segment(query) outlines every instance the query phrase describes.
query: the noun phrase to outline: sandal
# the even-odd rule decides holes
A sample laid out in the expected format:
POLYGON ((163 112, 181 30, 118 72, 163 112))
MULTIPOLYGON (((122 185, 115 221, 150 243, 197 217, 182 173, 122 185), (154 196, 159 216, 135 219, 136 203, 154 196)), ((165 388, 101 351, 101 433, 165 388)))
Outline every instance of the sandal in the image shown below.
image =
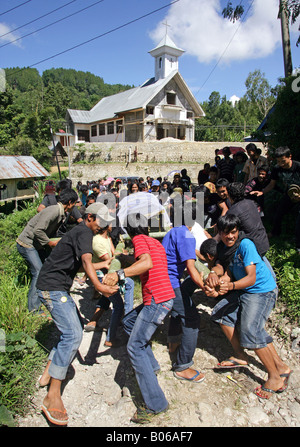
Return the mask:
POLYGON ((41 408, 41 409, 48 421, 52 423, 53 424, 61 426, 65 426, 68 424, 69 420, 67 419, 60 419, 54 418, 51 412, 57 412, 63 415, 65 415, 67 414, 66 410, 62 411, 58 409, 54 408, 51 408, 47 409, 43 404, 41 408))
POLYGON ((242 367, 246 368, 250 365, 246 364, 242 364, 233 359, 229 358, 219 363, 218 363, 216 368, 219 369, 227 369, 242 368, 242 367), (224 362, 229 362, 233 364, 231 365, 223 365, 224 362))
POLYGON ((199 371, 196 371, 196 373, 193 377, 189 378, 187 378, 180 376, 174 370, 173 374, 177 379, 191 382, 196 383, 200 383, 204 381, 205 380, 205 376, 197 380, 196 380, 200 373, 199 371))

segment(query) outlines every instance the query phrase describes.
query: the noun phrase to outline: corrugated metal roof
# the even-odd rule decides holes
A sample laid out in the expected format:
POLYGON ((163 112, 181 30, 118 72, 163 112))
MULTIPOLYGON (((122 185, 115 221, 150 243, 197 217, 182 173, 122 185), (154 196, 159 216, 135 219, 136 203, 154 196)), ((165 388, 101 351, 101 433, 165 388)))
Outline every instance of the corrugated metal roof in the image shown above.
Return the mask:
POLYGON ((144 108, 161 90, 172 78, 175 78, 185 90, 192 107, 193 107, 196 116, 204 116, 204 113, 197 101, 195 99, 178 71, 172 71, 167 78, 156 80, 153 78, 149 79, 142 85, 111 96, 105 97, 98 102, 90 111, 85 111, 70 109, 67 110, 71 118, 74 123, 87 124, 103 120, 112 119, 122 112, 144 108))
POLYGON ((26 178, 41 177, 50 176, 49 172, 45 169, 43 167, 34 157, 30 156, 0 156, 0 180, 9 179, 26 178))

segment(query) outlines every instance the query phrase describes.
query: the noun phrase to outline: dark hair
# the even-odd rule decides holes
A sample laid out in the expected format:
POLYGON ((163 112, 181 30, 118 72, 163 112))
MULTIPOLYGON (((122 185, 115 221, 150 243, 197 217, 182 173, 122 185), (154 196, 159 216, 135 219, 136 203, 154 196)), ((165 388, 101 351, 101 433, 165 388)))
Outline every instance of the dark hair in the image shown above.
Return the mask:
POLYGON ((212 166, 211 168, 210 166, 209 172, 213 172, 217 173, 218 171, 217 167, 216 166, 212 166))
POLYGON ((269 170, 268 166, 267 165, 263 165, 257 168, 257 172, 263 171, 268 172, 269 170))
POLYGON ((257 151, 257 147, 254 143, 250 143, 246 146, 246 150, 247 152, 252 151, 256 152, 257 151))
POLYGON ((209 188, 208 188, 204 185, 197 185, 199 186, 195 186, 192 190, 192 197, 195 198, 197 193, 201 193, 201 191, 204 195, 204 197, 209 197, 211 193, 210 192, 209 188))
POLYGON ((217 222, 217 227, 219 232, 223 232, 227 233, 231 231, 235 228, 239 230, 241 224, 240 219, 236 216, 231 214, 227 214, 225 215, 220 217, 217 222))
POLYGON ((95 194, 92 193, 90 194, 86 197, 86 203, 90 201, 88 200, 95 200, 95 202, 97 198, 95 194))
POLYGON ((286 146, 284 147, 278 147, 275 151, 275 158, 285 157, 289 157, 291 156, 291 152, 290 149, 286 146))
POLYGON ((56 186, 56 192, 57 192, 61 191, 65 189, 69 189, 72 188, 72 181, 69 179, 63 179, 59 181, 56 186))
POLYGON ((221 178, 217 180, 216 185, 216 189, 221 188, 219 187, 224 187, 228 188, 230 182, 226 179, 225 178, 221 178))
POLYGON ((223 155, 227 154, 230 155, 231 153, 230 147, 224 147, 223 150, 223 155))
POLYGON ((137 185, 137 186, 139 190, 139 185, 138 181, 134 181, 130 183, 128 187, 129 192, 132 193, 132 189, 133 185, 137 185))
POLYGON ((58 200, 60 202, 64 205, 68 204, 69 202, 74 203, 76 203, 78 199, 78 197, 77 192, 70 188, 66 188, 61 191, 59 195, 58 200))
POLYGON ((243 183, 239 182, 234 182, 230 184, 229 185, 227 189, 229 197, 233 200, 234 203, 238 202, 244 199, 245 197, 245 186, 243 183))
POLYGON ((131 239, 135 236, 138 235, 142 234, 147 236, 149 232, 148 227, 148 222, 147 218, 139 213, 132 213, 127 216, 127 222, 125 222, 124 227, 126 230, 131 239))
POLYGON ((208 238, 201 244, 200 249, 200 254, 205 257, 208 255, 215 257, 217 253, 217 242, 216 240, 212 238, 208 238))

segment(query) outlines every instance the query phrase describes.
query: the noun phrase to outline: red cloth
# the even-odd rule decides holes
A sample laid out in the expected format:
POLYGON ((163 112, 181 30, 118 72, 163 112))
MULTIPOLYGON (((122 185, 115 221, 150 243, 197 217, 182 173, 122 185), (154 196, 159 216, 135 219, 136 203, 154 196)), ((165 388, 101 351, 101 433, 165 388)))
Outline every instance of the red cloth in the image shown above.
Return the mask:
POLYGON ((132 240, 134 248, 134 254, 136 259, 141 255, 146 253, 150 254, 152 260, 153 266, 148 272, 140 275, 142 286, 143 301, 144 305, 151 305, 152 295, 156 303, 167 301, 175 297, 174 291, 171 284, 168 274, 167 259, 165 250, 161 243, 155 239, 145 235, 137 235, 132 240))

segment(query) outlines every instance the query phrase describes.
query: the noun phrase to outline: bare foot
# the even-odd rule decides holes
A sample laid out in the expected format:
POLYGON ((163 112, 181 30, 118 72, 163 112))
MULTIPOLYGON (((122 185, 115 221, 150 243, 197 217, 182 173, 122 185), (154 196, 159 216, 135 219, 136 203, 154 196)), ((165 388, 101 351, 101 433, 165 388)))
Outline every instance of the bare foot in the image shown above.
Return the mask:
POLYGON ((286 387, 284 378, 279 378, 281 379, 268 379, 263 386, 261 386, 255 389, 255 394, 259 397, 263 398, 264 399, 268 399, 275 393, 279 393, 285 390, 286 387))
POLYGON ((221 362, 217 365, 220 368, 235 368, 243 366, 248 366, 248 364, 247 360, 244 359, 246 358, 231 357, 230 358, 221 362))
POLYGON ((175 371, 175 374, 177 378, 180 378, 184 380, 188 380, 196 382, 199 382, 204 380, 204 374, 200 373, 197 371, 191 368, 188 368, 182 371, 175 371))

